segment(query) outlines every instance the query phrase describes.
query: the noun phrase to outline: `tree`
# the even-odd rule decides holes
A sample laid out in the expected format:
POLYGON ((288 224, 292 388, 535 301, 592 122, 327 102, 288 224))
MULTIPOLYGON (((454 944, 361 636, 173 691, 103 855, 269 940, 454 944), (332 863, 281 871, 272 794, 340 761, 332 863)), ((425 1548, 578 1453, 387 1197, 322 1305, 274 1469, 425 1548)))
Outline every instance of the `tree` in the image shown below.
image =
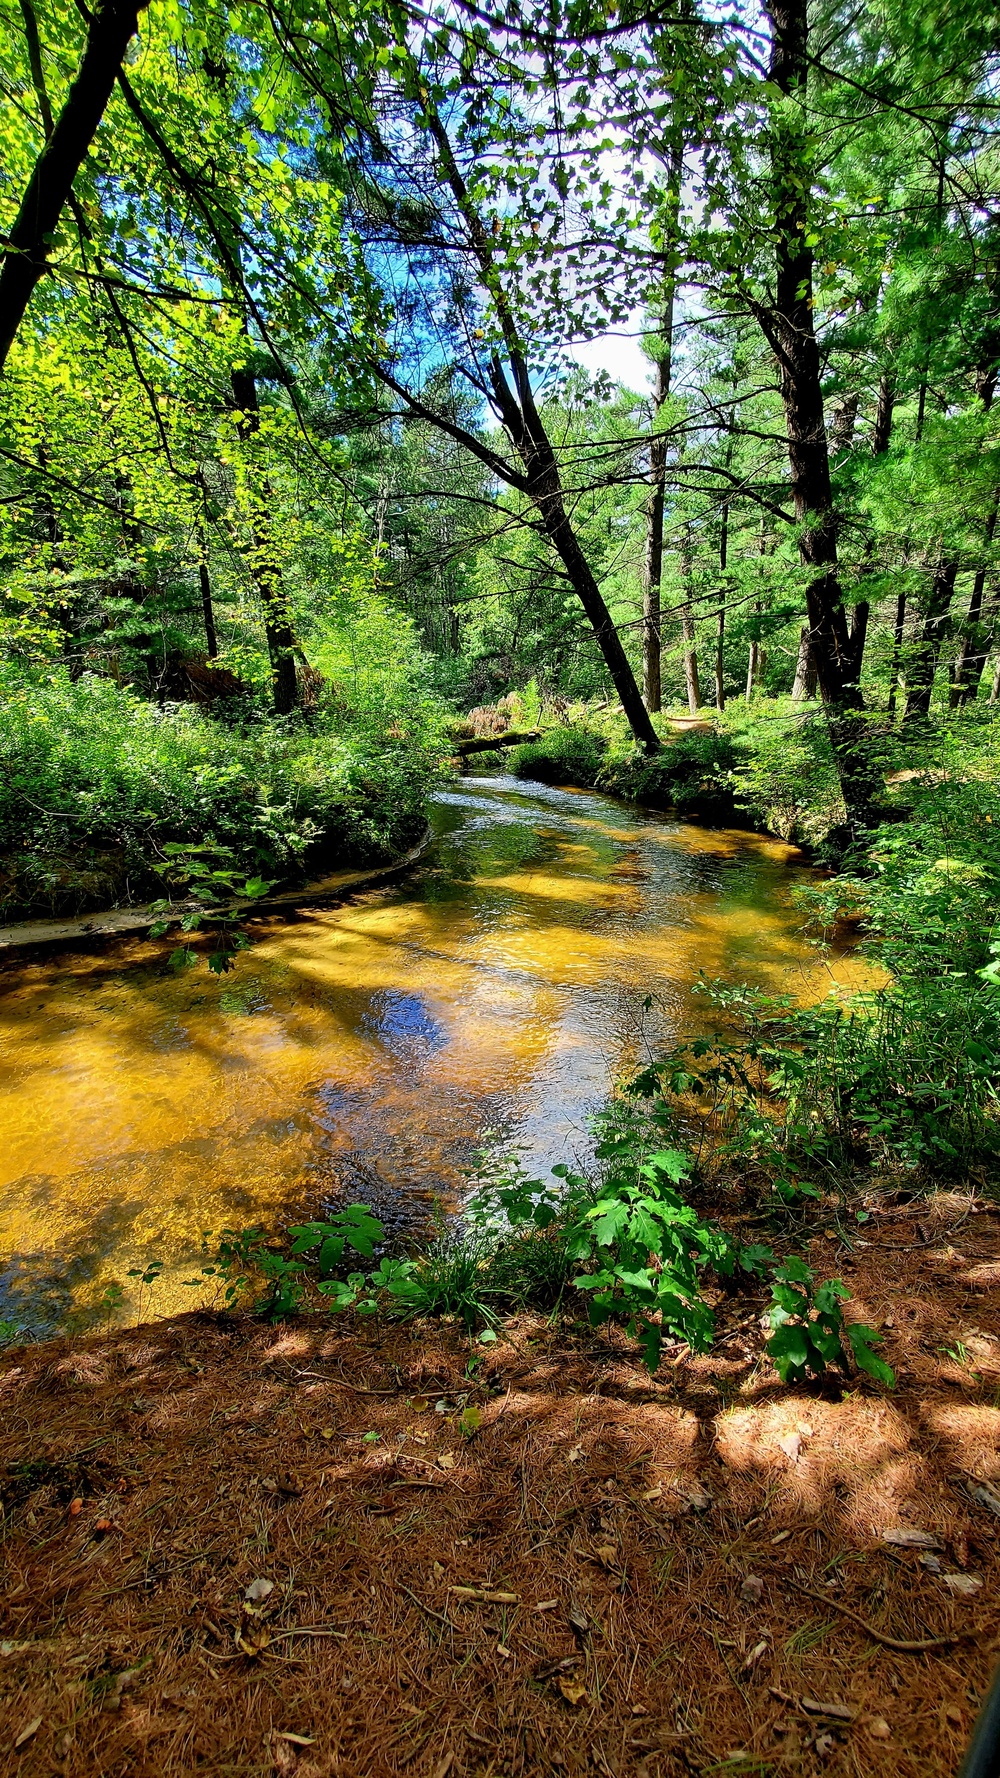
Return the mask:
MULTIPOLYGON (((71 195, 75 179, 102 121, 128 46, 138 27, 138 15, 148 0, 100 0, 95 12, 90 16, 87 37, 78 72, 33 167, 17 214, 9 230, 0 273, 0 375, 35 287, 48 269, 55 231, 71 195)), ((31 30, 34 21, 30 6, 26 14, 31 30)))

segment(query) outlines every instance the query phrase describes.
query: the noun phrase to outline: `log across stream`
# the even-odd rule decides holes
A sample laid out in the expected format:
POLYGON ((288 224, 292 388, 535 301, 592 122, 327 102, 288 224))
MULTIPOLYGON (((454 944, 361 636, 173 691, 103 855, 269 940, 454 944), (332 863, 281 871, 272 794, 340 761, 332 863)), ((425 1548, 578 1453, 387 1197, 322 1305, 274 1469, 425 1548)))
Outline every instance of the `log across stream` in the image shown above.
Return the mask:
POLYGON ((684 1032, 704 1028, 708 1013, 692 990, 700 975, 750 981, 806 999, 860 983, 864 966, 848 957, 823 958, 805 942, 789 891, 801 869, 793 849, 758 835, 697 827, 587 793, 471 776, 440 792, 430 813, 438 839, 408 880, 340 907, 265 918, 231 976, 218 981, 203 967, 176 977, 165 965, 171 941, 108 940, 102 953, 8 962, 0 975, 0 1316, 40 1332, 90 1325, 106 1285, 156 1257, 166 1265, 147 1312, 193 1307, 199 1296, 182 1286, 197 1270, 201 1232, 260 1222, 271 1228, 344 1199, 371 1203, 400 1231, 423 1219, 435 1194, 453 1204, 479 1151, 521 1149, 532 1167, 586 1155, 588 1118, 624 1067, 684 1032))

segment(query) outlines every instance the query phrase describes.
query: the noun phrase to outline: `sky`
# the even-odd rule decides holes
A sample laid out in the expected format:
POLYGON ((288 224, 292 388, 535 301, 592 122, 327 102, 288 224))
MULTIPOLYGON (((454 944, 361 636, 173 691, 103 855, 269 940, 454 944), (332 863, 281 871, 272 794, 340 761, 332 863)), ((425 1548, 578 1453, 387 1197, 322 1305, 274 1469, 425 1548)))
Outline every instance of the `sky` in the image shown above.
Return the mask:
POLYGON ((604 369, 614 381, 622 383, 637 394, 644 394, 651 385, 652 362, 642 353, 638 331, 634 335, 621 332, 607 332, 590 341, 576 344, 572 347, 571 354, 591 375, 604 369))

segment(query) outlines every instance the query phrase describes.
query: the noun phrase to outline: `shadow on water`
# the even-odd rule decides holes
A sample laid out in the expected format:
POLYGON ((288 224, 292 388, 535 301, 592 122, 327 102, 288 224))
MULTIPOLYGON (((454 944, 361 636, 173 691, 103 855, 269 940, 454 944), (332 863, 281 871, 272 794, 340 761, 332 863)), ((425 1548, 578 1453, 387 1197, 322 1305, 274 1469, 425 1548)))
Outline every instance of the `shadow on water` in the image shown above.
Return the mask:
POLYGON ((521 1148, 537 1167, 587 1154, 587 1120, 624 1066, 706 1022, 705 1005, 691 996, 699 975, 752 981, 810 998, 861 977, 848 958, 824 965, 799 934, 789 892, 798 868, 793 850, 757 835, 698 828, 588 794, 500 779, 464 779, 440 793, 432 812, 439 843, 410 880, 333 910, 261 918, 233 976, 218 982, 202 969, 176 977, 166 966, 167 945, 128 939, 101 952, 7 968, 0 989, 0 1261, 6 1259, 0 1314, 41 1330, 87 1318, 108 1283, 156 1256, 167 1262, 154 1309, 190 1307, 197 1295, 182 1288, 205 1231, 255 1222, 271 1227, 343 1200, 370 1202, 399 1234, 419 1226, 435 1196, 452 1202, 479 1150, 521 1148))

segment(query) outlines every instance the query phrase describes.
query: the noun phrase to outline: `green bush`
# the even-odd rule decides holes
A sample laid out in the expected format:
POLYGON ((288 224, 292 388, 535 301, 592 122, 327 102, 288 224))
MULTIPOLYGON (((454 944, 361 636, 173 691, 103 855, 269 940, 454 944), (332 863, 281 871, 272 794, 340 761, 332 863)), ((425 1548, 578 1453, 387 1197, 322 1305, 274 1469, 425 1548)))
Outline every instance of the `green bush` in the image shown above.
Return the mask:
POLYGON ((602 738, 584 729, 561 727, 546 731, 537 742, 524 743, 510 750, 510 768, 516 776, 553 785, 566 784, 589 786, 595 784, 600 770, 605 744, 602 738))
POLYGON ((74 682, 63 670, 30 674, 8 667, 0 672, 0 904, 8 915, 18 907, 88 905, 114 898, 142 897, 156 887, 155 864, 164 841, 226 848, 235 869, 276 879, 317 858, 332 857, 348 862, 386 858, 420 829, 425 794, 437 760, 431 735, 367 731, 356 723, 334 734, 329 713, 321 713, 314 725, 264 718, 232 727, 189 705, 156 707, 109 680, 86 674, 74 682))
POLYGON ((713 731, 692 731, 667 740, 661 751, 651 756, 634 751, 609 757, 598 778, 598 787, 631 800, 658 806, 723 815, 731 813, 733 804, 733 773, 737 756, 730 736, 713 731))

